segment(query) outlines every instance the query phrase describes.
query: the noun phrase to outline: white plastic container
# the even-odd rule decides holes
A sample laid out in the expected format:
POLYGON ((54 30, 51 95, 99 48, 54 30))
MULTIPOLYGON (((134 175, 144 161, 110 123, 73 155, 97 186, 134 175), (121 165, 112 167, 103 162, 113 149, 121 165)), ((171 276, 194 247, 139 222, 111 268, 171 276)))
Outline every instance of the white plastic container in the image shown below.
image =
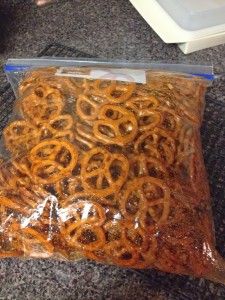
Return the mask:
POLYGON ((197 30, 206 28, 218 25, 225 24, 225 0, 157 0, 158 2, 168 13, 175 21, 179 25, 183 28, 187 30, 197 30))
POLYGON ((160 37, 161 37, 164 42, 169 43, 176 43, 181 44, 180 47, 184 53, 188 53, 209 47, 225 43, 225 0, 129 0, 143 17, 160 37))

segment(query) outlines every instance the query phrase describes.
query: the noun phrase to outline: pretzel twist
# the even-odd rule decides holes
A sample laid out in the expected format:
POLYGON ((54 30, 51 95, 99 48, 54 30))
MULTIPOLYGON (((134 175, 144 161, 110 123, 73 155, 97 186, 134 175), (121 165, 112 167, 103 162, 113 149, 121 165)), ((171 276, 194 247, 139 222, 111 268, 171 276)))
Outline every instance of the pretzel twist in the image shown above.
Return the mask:
POLYGON ((70 143, 66 141, 54 140, 47 140, 42 142, 36 146, 30 151, 29 158, 31 162, 31 173, 35 179, 39 183, 54 183, 68 174, 70 174, 75 167, 77 162, 78 157, 78 153, 76 148, 70 143))
POLYGON ((116 144, 122 146, 127 144, 134 140, 137 133, 138 126, 137 121, 133 113, 122 107, 109 104, 105 104, 99 111, 98 120, 94 122, 93 127, 93 132, 96 138, 97 138, 104 143, 109 144, 116 144))
POLYGON ((162 180, 148 176, 135 179, 129 183, 124 191, 121 197, 120 202, 120 208, 123 215, 127 220, 137 220, 142 228, 144 229, 149 227, 149 230, 154 228, 160 225, 166 221, 169 215, 170 199, 170 190, 162 180))
POLYGON ((116 104, 124 103, 126 101, 131 97, 134 91, 136 86, 135 83, 121 83, 119 84, 115 82, 117 81, 113 81, 95 80, 92 85, 94 90, 93 93, 95 94, 104 96, 109 102, 116 104))
POLYGON ((64 106, 64 100, 62 94, 58 90, 47 85, 37 85, 32 94, 29 94, 22 99, 20 104, 20 108, 22 115, 32 123, 36 125, 46 121, 49 121, 54 118, 60 115, 64 106))
POLYGON ((19 155, 17 154, 25 153, 34 146, 39 143, 40 139, 40 134, 35 126, 34 126, 27 121, 23 120, 17 120, 19 121, 14 121, 11 123, 4 129, 3 134, 5 145, 8 150, 14 155, 19 155))
POLYGON ((128 176, 129 164, 127 160, 123 155, 119 154, 113 154, 102 148, 98 147, 91 150, 85 154, 81 160, 81 177, 83 186, 86 192, 91 193, 97 196, 103 197, 108 196, 114 194, 118 192, 128 176))
POLYGON ((176 150, 176 144, 174 139, 164 130, 159 128, 155 128, 154 130, 143 133, 135 142, 134 147, 136 153, 140 153, 141 152, 146 154, 144 155, 149 155, 165 162, 165 163, 169 165, 173 164, 175 158, 176 150))

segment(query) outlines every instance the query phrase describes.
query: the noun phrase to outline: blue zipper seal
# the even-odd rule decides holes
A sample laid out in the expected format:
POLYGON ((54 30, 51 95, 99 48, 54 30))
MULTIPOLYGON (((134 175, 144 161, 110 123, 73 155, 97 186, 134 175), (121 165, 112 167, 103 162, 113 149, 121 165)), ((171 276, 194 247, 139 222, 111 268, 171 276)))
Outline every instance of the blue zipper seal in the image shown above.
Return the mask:
POLYGON ((30 69, 30 66, 14 65, 5 65, 4 67, 4 71, 7 72, 14 72, 19 71, 17 72, 21 71, 24 71, 30 69))
MULTIPOLYGON (((30 69, 31 66, 27 65, 5 65, 4 67, 4 71, 7 72, 18 72, 25 71, 29 69, 30 69)), ((214 74, 194 73, 187 73, 185 74, 190 74, 190 75, 203 78, 207 80, 212 81, 215 79, 215 75, 214 74)))
POLYGON ((190 74, 197 77, 201 77, 207 80, 212 81, 215 79, 215 75, 213 74, 190 74))

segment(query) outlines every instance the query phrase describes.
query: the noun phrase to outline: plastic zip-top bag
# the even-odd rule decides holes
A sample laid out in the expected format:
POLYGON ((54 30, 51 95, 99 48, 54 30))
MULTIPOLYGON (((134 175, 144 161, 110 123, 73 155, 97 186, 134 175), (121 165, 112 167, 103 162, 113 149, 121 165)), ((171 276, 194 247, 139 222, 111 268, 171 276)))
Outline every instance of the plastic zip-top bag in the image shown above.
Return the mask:
POLYGON ((159 270, 173 273, 193 275, 224 283, 224 262, 215 249, 215 245, 208 183, 202 155, 200 132, 206 88, 213 76, 212 69, 206 66, 193 66, 116 62, 110 62, 55 59, 34 59, 30 60, 10 60, 4 69, 17 95, 13 117, 3 131, 0 174, 0 257, 18 256, 25 257, 50 257, 76 260, 85 258, 97 261, 135 269, 155 268, 159 270))

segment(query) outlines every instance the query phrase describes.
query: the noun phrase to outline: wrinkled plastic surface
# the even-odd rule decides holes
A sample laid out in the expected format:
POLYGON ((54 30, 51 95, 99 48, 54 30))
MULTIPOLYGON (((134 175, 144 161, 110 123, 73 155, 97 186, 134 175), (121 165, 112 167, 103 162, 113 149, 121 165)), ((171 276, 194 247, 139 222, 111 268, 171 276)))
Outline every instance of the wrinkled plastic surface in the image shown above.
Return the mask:
MULTIPOLYGON (((141 269, 148 268, 156 268, 163 271, 207 278, 224 283, 224 264, 215 249, 209 190, 202 155, 199 129, 201 125, 207 81, 196 77, 160 71, 146 71, 146 84, 131 82, 101 79, 89 79, 66 76, 55 76, 59 69, 51 67, 28 71, 20 82, 18 90, 19 97, 15 105, 14 118, 3 131, 2 152, 2 162, 0 169, 0 257, 20 256, 25 257, 51 257, 75 260, 86 258, 125 267, 141 269)), ((86 68, 75 68, 76 73, 84 74, 88 72, 86 68)))

